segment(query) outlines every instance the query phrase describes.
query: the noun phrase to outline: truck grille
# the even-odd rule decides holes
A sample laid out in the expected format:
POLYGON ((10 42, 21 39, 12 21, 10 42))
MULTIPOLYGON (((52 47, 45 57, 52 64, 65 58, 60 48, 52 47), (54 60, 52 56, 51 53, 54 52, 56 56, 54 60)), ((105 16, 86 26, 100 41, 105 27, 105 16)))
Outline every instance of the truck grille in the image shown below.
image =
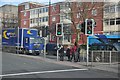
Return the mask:
POLYGON ((40 44, 34 44, 34 48, 40 48, 40 44))

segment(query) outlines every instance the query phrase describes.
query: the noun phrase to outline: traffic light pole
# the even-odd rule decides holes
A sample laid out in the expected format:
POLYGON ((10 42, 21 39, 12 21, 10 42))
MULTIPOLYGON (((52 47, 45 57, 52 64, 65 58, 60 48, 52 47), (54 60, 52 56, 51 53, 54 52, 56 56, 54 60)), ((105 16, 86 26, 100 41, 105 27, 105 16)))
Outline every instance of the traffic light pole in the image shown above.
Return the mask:
POLYGON ((86 19, 85 22, 85 33, 87 36, 87 57, 86 55, 87 59, 86 64, 88 67, 89 59, 89 35, 93 35, 94 33, 94 19, 89 19, 92 20, 92 33, 90 34, 87 33, 88 21, 88 19, 86 19))
POLYGON ((46 58, 46 47, 47 37, 44 37, 45 42, 44 45, 45 45, 44 48, 44 58, 46 58))
POLYGON ((89 59, 89 36, 87 36, 87 60, 86 64, 88 67, 89 59))
POLYGON ((57 35, 57 61, 59 61, 59 48, 58 50, 59 42, 59 37, 57 35))

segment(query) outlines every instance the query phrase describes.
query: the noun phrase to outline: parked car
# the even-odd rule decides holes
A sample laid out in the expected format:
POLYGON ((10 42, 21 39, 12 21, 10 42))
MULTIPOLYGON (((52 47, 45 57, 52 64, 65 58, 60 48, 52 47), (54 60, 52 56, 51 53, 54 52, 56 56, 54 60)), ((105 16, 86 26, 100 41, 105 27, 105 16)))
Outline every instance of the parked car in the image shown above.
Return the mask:
POLYGON ((57 51, 57 44, 53 43, 50 43, 46 44, 46 51, 48 55, 56 55, 57 51))

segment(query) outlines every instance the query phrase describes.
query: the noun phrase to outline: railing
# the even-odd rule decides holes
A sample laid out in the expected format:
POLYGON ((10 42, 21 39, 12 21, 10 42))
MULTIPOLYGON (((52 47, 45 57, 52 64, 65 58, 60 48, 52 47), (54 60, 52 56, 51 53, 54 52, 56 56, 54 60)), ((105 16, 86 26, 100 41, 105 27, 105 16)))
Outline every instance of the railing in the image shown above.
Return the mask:
POLYGON ((118 63, 120 62, 119 59, 119 57, 120 53, 117 51, 90 51, 89 56, 89 61, 93 67, 93 65, 96 65, 105 64, 118 63))
MULTIPOLYGON (((120 53, 120 52, 116 51, 89 51, 89 56, 88 54, 89 58, 88 57, 89 61, 89 65, 100 64, 105 64, 118 63, 120 62, 120 57, 119 59, 120 53)), ((81 58, 83 62, 86 62, 86 55, 87 57, 86 53, 85 51, 85 53, 81 55, 81 58)))

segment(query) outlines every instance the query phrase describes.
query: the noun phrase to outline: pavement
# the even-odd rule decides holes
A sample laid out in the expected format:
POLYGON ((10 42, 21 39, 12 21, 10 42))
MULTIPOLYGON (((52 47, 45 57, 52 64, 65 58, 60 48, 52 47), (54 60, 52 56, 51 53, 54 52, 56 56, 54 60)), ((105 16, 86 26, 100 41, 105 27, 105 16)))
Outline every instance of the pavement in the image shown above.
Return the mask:
POLYGON ((82 61, 80 62, 73 62, 67 61, 67 57, 64 58, 64 61, 57 61, 57 57, 52 55, 46 55, 45 59, 43 55, 37 56, 33 56, 23 55, 19 54, 19 56, 27 57, 36 59, 45 60, 45 61, 57 64, 63 65, 70 66, 78 68, 83 68, 96 69, 106 71, 117 73, 119 73, 119 63, 113 63, 109 64, 111 63, 107 63, 93 62, 94 63, 89 62, 87 66, 86 64, 87 63, 82 61))

